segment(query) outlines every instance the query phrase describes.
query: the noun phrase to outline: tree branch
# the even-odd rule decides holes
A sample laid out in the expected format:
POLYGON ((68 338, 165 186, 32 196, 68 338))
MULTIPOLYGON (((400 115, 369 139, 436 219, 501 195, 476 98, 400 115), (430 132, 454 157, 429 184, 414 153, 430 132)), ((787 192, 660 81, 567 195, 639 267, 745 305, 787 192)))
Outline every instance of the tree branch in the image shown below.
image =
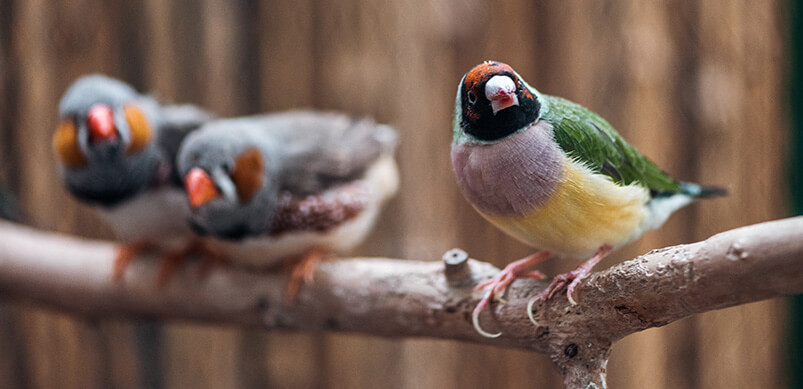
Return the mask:
POLYGON ((528 299, 546 286, 546 281, 518 280, 507 291, 506 303, 495 303, 482 319, 484 328, 504 332, 500 338, 490 339, 479 336, 471 325, 472 289, 477 282, 492 276, 499 270, 487 263, 469 260, 459 251, 449 251, 442 262, 368 258, 345 259, 321 264, 316 271, 314 284, 302 287, 295 304, 287 306, 282 301, 288 278, 286 274, 251 272, 229 266, 215 268, 208 277, 199 280, 192 264, 162 289, 155 287, 159 262, 155 255, 143 257, 130 266, 120 283, 110 280, 114 243, 85 240, 0 222, 0 296, 18 297, 89 316, 147 317, 227 323, 250 327, 348 331, 388 337, 424 336, 475 342, 548 353, 563 374, 567 387, 605 387, 605 368, 612 343, 629 334, 651 327, 661 326, 695 313, 786 295, 803 293, 803 216, 754 225, 724 232, 701 242, 659 249, 592 275, 576 290, 577 306, 570 306, 562 295, 534 305, 535 326, 525 314, 528 299))

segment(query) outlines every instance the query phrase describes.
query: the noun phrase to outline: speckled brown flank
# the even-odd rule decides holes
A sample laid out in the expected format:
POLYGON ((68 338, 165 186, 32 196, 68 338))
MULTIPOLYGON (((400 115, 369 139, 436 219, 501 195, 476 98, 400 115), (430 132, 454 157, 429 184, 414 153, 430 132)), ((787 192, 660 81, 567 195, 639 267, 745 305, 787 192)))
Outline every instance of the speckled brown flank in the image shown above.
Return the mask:
POLYGON ((274 222, 270 235, 277 236, 287 232, 300 231, 326 232, 356 217, 366 208, 371 194, 366 182, 360 181, 351 184, 337 187, 318 194, 299 199, 293 198, 289 193, 285 193, 280 200, 279 210, 274 222))

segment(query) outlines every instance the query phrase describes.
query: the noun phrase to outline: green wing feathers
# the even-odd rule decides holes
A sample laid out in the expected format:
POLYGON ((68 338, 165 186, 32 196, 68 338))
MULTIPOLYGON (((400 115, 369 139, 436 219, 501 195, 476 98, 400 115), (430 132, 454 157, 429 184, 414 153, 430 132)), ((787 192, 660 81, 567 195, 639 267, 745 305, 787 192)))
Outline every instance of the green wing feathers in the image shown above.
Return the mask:
POLYGON ((567 155, 584 163, 596 172, 609 176, 615 182, 626 185, 636 182, 648 188, 654 196, 679 192, 682 185, 668 175, 619 136, 609 123, 596 114, 581 106, 572 102, 558 97, 541 95, 548 108, 544 113, 544 119, 553 125, 555 140, 567 155))

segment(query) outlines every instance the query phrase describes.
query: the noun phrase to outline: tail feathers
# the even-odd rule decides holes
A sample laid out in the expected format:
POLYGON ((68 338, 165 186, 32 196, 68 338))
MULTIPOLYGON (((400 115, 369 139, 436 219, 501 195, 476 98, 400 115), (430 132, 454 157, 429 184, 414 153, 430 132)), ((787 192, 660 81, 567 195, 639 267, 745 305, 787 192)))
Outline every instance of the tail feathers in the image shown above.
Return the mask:
POLYGON ((684 182, 680 182, 680 192, 687 195, 697 198, 704 198, 726 196, 728 193, 727 189, 722 188, 714 186, 708 186, 700 185, 692 183, 684 182))

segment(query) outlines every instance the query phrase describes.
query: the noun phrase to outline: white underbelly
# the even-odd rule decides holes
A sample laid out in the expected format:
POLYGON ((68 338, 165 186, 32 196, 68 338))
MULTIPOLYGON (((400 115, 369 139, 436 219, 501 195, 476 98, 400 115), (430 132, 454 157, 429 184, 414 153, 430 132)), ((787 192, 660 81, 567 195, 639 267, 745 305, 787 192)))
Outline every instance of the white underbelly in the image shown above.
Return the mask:
POLYGON ((187 221, 190 212, 188 203, 184 192, 177 188, 165 187, 144 192, 129 201, 110 209, 101 209, 99 214, 121 241, 145 240, 162 245, 183 241, 194 235, 187 221))
POLYGON ((273 266, 286 260, 290 260, 300 257, 314 248, 319 248, 341 255, 346 254, 365 239, 370 232, 379 211, 379 206, 372 206, 366 209, 353 219, 327 232, 316 232, 312 231, 294 232, 272 237, 261 237, 245 239, 241 241, 230 241, 213 238, 209 238, 209 245, 220 252, 231 262, 250 267, 264 268, 273 266))

